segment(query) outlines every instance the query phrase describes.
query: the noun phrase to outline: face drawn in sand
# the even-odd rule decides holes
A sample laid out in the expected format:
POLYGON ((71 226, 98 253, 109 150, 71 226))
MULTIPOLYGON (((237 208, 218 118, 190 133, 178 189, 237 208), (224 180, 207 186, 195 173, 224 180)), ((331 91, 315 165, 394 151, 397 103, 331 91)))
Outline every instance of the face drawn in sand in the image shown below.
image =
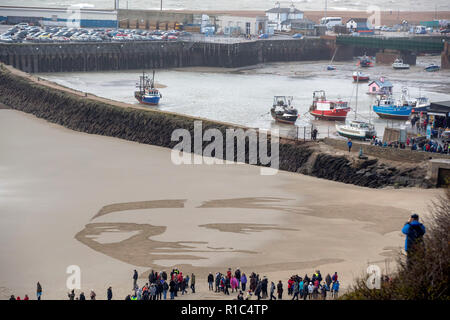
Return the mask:
MULTIPOLYGON (((76 234, 75 238, 92 249, 124 262, 137 266, 157 268, 173 266, 173 265, 182 266, 186 263, 191 263, 209 258, 218 259, 231 254, 236 254, 250 257, 261 252, 246 249, 245 243, 257 232, 262 240, 265 236, 264 233, 276 230, 298 232, 298 229, 290 228, 271 223, 267 224, 248 223, 244 220, 235 222, 213 223, 185 227, 189 230, 197 228, 200 232, 206 232, 206 236, 199 240, 198 234, 194 229, 189 235, 190 239, 181 241, 167 241, 158 239, 168 231, 168 227, 157 222, 171 220, 170 215, 165 219, 159 221, 156 216, 166 209, 168 214, 180 214, 185 208, 187 200, 179 199, 171 199, 111 204, 102 207, 85 228, 76 234), (119 221, 131 216, 135 216, 145 217, 150 223, 138 223, 119 221), (102 236, 112 234, 113 241, 105 241, 102 236), (237 237, 239 241, 226 241, 237 237), (114 242, 114 233, 118 236, 114 242), (154 225, 152 217, 156 218, 154 225), (159 261, 165 262, 162 266, 159 261), (112 218, 117 221, 110 222, 112 218)), ((259 214, 266 214, 274 211, 279 211, 283 203, 290 199, 268 198, 240 198, 205 201, 194 209, 213 217, 220 210, 233 210, 240 209, 237 215, 243 217, 242 213, 256 208, 259 214)), ((319 261, 302 261, 300 265, 315 264, 319 261)), ((265 269, 275 268, 278 264, 267 264, 265 269)), ((211 218, 220 220, 221 215, 211 218)), ((189 220, 189 216, 183 221, 187 224, 189 220)))

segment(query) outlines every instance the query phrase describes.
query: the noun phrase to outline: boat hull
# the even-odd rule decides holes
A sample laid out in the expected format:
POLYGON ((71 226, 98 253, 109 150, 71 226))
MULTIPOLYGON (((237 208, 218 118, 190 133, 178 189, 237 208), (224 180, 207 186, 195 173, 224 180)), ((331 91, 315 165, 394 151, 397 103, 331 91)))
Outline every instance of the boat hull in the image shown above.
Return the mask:
POLYGON ((350 109, 344 109, 336 111, 328 110, 330 111, 316 110, 311 110, 310 113, 313 116, 317 119, 323 120, 336 121, 341 121, 346 119, 347 113, 348 113, 350 109))
POLYGON ((160 97, 158 96, 144 97, 136 94, 135 97, 139 102, 140 104, 151 105, 158 105, 160 100, 160 97))
POLYGON ((360 75, 359 80, 357 76, 353 76, 354 83, 355 82, 367 82, 371 79, 368 77, 361 77, 360 75))
POLYGON ((361 140, 372 139, 372 137, 377 134, 374 132, 366 132, 355 130, 348 130, 339 126, 340 125, 336 125, 336 130, 338 134, 344 137, 348 138, 361 140))
POLYGON ((283 116, 277 115, 275 112, 271 111, 271 114, 274 120, 281 123, 294 125, 298 117, 297 115, 283 116))
POLYGON ((425 71, 429 72, 433 72, 441 70, 440 69, 440 67, 428 67, 424 69, 426 70, 425 71))
POLYGON ((393 69, 397 70, 401 70, 410 69, 410 67, 408 66, 393 66, 393 69))
POLYGON ((373 106, 373 110, 380 118, 398 120, 408 120, 410 115, 412 111, 412 107, 411 106, 405 107, 387 107, 373 106))

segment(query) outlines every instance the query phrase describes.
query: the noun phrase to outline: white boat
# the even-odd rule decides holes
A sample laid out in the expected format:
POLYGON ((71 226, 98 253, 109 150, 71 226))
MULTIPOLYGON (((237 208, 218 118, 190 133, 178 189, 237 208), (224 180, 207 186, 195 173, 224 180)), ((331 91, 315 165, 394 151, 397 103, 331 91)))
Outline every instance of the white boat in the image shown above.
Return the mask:
POLYGON ((336 123, 336 129, 338 134, 345 137, 355 139, 365 140, 366 139, 371 139, 376 135, 376 131, 373 125, 367 122, 360 121, 354 120, 350 120, 344 124, 340 124, 336 123))
POLYGON ((396 59, 394 63, 392 65, 393 68, 396 69, 409 69, 411 65, 404 63, 402 59, 396 59))
POLYGON ((356 91, 355 114, 355 120, 348 120, 343 124, 336 123, 335 127, 338 134, 344 137, 355 139, 359 139, 363 140, 367 139, 371 139, 376 136, 376 132, 374 126, 370 123, 362 121, 358 121, 356 118, 357 116, 358 94, 358 81, 356 84, 356 91))

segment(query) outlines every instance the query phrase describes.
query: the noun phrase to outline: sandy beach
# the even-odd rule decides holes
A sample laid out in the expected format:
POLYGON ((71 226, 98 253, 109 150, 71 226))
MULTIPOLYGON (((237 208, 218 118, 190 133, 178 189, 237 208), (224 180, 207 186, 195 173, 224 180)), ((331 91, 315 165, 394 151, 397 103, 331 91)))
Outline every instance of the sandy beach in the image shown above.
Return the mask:
POLYGON ((0 108, 0 240, 5 245, 0 248, 0 299, 6 299, 12 294, 34 298, 36 282, 40 281, 44 290, 43 299, 67 299, 66 268, 74 264, 81 268, 82 291, 96 290, 99 299, 106 299, 106 288, 112 285, 115 299, 123 299, 131 290, 132 272, 135 268, 145 277, 150 269, 170 271, 176 265, 185 273, 194 272, 197 276, 198 294, 187 298, 218 299, 224 296, 206 292, 206 279, 208 273, 239 267, 248 274, 252 271, 268 276, 272 281, 285 280, 292 274, 309 274, 319 268, 324 275, 338 271, 343 289, 364 272, 370 262, 392 271, 393 263, 385 261, 401 250, 404 240, 399 230, 412 212, 417 212, 426 219, 428 205, 441 191, 433 189, 368 189, 286 172, 271 176, 260 176, 260 168, 248 165, 174 165, 170 158, 171 150, 107 137, 79 133, 14 110, 0 108))

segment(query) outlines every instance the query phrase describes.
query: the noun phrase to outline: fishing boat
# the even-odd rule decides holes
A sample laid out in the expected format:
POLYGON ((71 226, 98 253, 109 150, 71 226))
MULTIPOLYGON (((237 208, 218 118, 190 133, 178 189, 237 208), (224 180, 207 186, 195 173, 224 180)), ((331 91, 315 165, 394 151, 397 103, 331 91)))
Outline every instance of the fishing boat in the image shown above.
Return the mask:
POLYGON ((154 105, 158 105, 160 100, 162 96, 158 89, 155 88, 154 83, 155 71, 153 71, 153 76, 151 80, 148 75, 144 71, 141 77, 140 75, 140 80, 139 85, 135 86, 140 89, 135 92, 135 97, 141 104, 154 105))
POLYGON ((412 108, 412 113, 418 113, 422 112, 427 111, 431 103, 430 102, 429 98, 422 96, 415 98, 412 100, 412 104, 413 110, 412 108))
POLYGON ((399 101, 395 101, 392 96, 382 96, 375 101, 375 105, 373 105, 373 110, 380 118, 400 120, 408 120, 413 108, 411 101, 408 98, 406 89, 402 89, 402 96, 399 101))
POLYGON ((392 65, 393 68, 397 70, 405 69, 409 69, 411 65, 404 63, 402 59, 396 59, 392 65))
POLYGON ((338 134, 344 137, 363 140, 367 139, 371 139, 376 136, 376 132, 375 127, 371 123, 357 120, 358 91, 358 81, 356 84, 356 91, 355 112, 355 116, 354 120, 348 120, 344 123, 336 123, 335 127, 338 134))
POLYGON ((369 56, 364 55, 364 56, 360 58, 359 62, 359 66, 362 67, 373 67, 374 64, 373 63, 369 56))
POLYGON ((360 121, 354 120, 350 120, 344 124, 340 124, 336 123, 336 130, 339 135, 349 138, 363 140, 367 139, 371 139, 376 135, 376 131, 373 125, 367 122, 360 121))
POLYGON ((272 116, 275 121, 288 124, 295 124, 298 117, 298 110, 291 105, 293 98, 292 96, 274 96, 274 100, 273 105, 270 111, 272 116))
POLYGON ((327 100, 326 97, 325 90, 313 91, 313 101, 311 107, 310 105, 309 113, 317 119, 326 120, 345 120, 347 113, 351 110, 347 102, 341 100, 333 101, 327 100))
POLYGON ((360 82, 366 82, 370 80, 370 79, 369 75, 367 75, 359 71, 355 71, 352 76, 354 81, 355 82, 359 81, 360 82))
POLYGON ((430 72, 432 72, 440 70, 440 67, 437 65, 433 63, 429 65, 425 68, 425 71, 430 72))

